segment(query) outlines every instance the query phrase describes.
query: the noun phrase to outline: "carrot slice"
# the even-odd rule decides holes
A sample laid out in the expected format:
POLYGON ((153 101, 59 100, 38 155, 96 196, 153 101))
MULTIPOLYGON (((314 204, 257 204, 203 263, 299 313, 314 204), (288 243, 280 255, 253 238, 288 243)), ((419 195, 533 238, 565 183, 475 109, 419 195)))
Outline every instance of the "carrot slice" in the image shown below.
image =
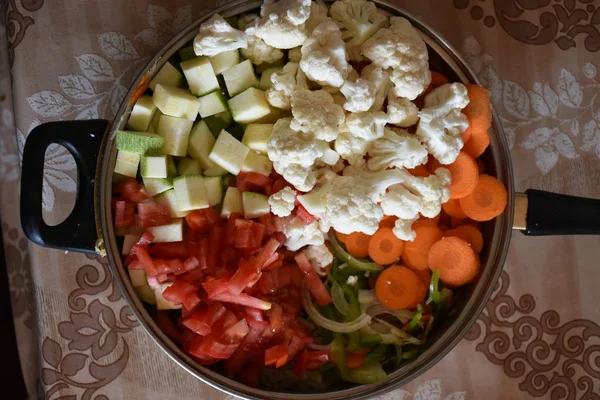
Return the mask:
POLYGON ((369 254, 369 244, 371 236, 361 232, 353 232, 346 237, 345 245, 348 252, 353 256, 359 258, 366 258, 369 254))
POLYGON ((451 217, 457 219, 465 219, 468 217, 467 216, 464 212, 460 206, 460 203, 458 199, 451 199, 446 202, 447 203, 442 204, 442 207, 445 212, 446 213, 451 217))
POLYGON ((496 217, 502 213, 506 207, 508 201, 508 197, 506 189, 502 183, 495 178, 489 175, 484 174, 479 177, 478 182, 473 192, 467 196, 459 200, 462 209, 468 217, 476 221, 488 221, 496 217))
POLYGON ((380 302, 390 309, 403 309, 414 308, 424 299, 427 292, 427 288, 415 273, 410 269, 403 266, 395 265, 385 269, 378 278, 375 285, 375 293, 380 302))
POLYGON ((445 232, 450 229, 447 225, 443 224, 439 224, 438 226, 442 232, 445 232))
POLYGON ((430 269, 425 269, 421 270, 413 270, 426 287, 429 287, 431 280, 431 278, 432 274, 430 269))
POLYGON ((485 165, 481 159, 479 158, 477 158, 476 161, 478 166, 479 172, 479 174, 483 174, 485 170, 485 165))
POLYGON ((451 182, 449 187, 451 192, 450 197, 452 199, 458 199, 466 196, 472 192, 477 184, 479 176, 479 170, 474 158, 462 150, 453 163, 445 166, 450 171, 451 177, 451 182))
POLYGON ((492 111, 491 94, 487 89, 479 85, 473 84, 469 84, 467 88, 469 99, 469 103, 462 111, 467 117, 472 134, 477 131, 486 131, 491 127, 492 119, 492 111))
POLYGON ((430 270, 440 270, 440 279, 446 284, 450 286, 457 287, 471 282, 480 270, 480 263, 478 258, 471 246, 464 240, 457 237, 445 237, 432 245, 428 257, 430 270))
POLYGON ((470 139, 471 135, 471 128, 469 125, 462 134, 463 143, 465 143, 470 139))
POLYGON ((387 227, 388 228, 392 228, 392 230, 395 226, 395 223, 398 218, 399 217, 393 216, 383 216, 385 217, 381 220, 379 224, 379 228, 387 227))
POLYGON ((431 156, 430 156, 426 166, 430 174, 434 174, 437 169, 440 168, 444 168, 447 166, 442 165, 438 160, 431 156))
POLYGON ((419 177, 426 177, 430 175, 430 173, 427 168, 426 165, 420 165, 414 168, 406 170, 414 176, 419 177))
POLYGON ((414 222, 412 226, 413 230, 421 226, 430 226, 434 227, 438 226, 438 223, 439 217, 429 218, 421 216, 418 220, 414 222))
POLYGON ((428 268, 428 256, 431 246, 436 242, 442 238, 442 232, 438 226, 426 221, 416 221, 413 225, 413 229, 416 233, 416 237, 412 242, 410 241, 405 242, 405 247, 401 257, 407 265, 413 269, 418 269, 420 270, 428 268))
POLYGON ((391 228, 384 227, 379 229, 371 238, 369 243, 368 252, 371 259, 378 264, 385 265, 391 264, 398 260, 404 248, 404 242, 396 237, 391 228))
POLYGON ((469 225, 473 226, 478 229, 481 230, 482 223, 479 221, 474 221, 470 219, 463 219, 451 218, 451 222, 450 227, 453 229, 465 225, 469 225))
POLYGON ((482 251, 484 242, 482 234, 480 230, 475 227, 471 225, 463 225, 456 228, 444 232, 444 237, 458 237, 464 240, 471 245, 474 251, 478 254, 482 251))
POLYGON ((482 131, 478 131, 472 130, 471 136, 469 140, 464 144, 463 150, 475 158, 480 157, 485 151, 490 144, 490 138, 487 130, 482 131))
POLYGON ((450 82, 448 78, 442 74, 438 72, 432 70, 431 73, 431 81, 430 85, 432 88, 436 88, 450 82))
POLYGON ((335 231, 336 238, 340 241, 340 242, 345 244, 346 240, 346 239, 348 235, 340 232, 335 231))

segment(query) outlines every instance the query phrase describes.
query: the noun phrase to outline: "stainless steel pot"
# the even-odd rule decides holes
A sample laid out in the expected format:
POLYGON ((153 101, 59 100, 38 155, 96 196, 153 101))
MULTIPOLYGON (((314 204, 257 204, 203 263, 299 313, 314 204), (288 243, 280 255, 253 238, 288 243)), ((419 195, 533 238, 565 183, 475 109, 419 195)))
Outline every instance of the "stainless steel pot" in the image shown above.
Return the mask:
MULTIPOLYGON (((96 254, 108 257, 111 271, 125 298, 139 322, 160 348, 180 366, 203 382, 230 394, 249 399, 360 399, 369 398, 397 388, 420 375, 440 360, 462 339, 483 309, 491 294, 502 270, 508 250, 513 227, 531 235, 558 234, 598 234, 600 230, 600 204, 598 200, 584 199, 538 191, 528 191, 524 194, 515 194, 513 172, 508 148, 498 116, 494 113, 490 147, 483 157, 489 174, 494 175, 505 184, 509 195, 509 201, 505 212, 494 221, 484 225, 485 248, 482 254, 482 271, 477 281, 469 285, 455 307, 455 312, 438 326, 422 354, 416 359, 400 367, 381 382, 370 385, 333 387, 324 392, 309 394, 269 391, 250 387, 232 380, 209 368, 198 365, 176 344, 161 331, 153 320, 150 312, 137 297, 132 287, 117 244, 111 211, 111 193, 112 177, 117 151, 113 141, 115 132, 124 127, 138 92, 143 90, 145 84, 176 51, 195 36, 201 23, 210 17, 212 13, 200 19, 181 32, 152 59, 132 86, 112 123, 104 120, 53 122, 36 126, 27 139, 23 156, 21 207, 21 218, 24 231, 32 241, 42 246, 96 254), (47 226, 42 219, 42 178, 45 150, 52 143, 63 145, 76 159, 79 177, 79 187, 75 206, 69 217, 57 226, 47 226)), ((455 49, 430 27, 403 10, 379 0, 375 0, 378 6, 391 14, 405 17, 420 31, 429 48, 431 64, 453 80, 466 83, 478 81, 475 75, 455 49)), ((239 1, 214 11, 226 17, 258 9, 262 1, 239 1)))

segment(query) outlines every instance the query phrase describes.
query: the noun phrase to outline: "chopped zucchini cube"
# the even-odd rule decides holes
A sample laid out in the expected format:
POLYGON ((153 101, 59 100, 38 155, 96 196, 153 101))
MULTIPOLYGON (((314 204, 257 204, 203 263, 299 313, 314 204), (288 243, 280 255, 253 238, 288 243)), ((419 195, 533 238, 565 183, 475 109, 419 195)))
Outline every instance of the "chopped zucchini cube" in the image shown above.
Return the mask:
POLYGON ((214 167, 209 168, 204 171, 204 176, 209 177, 221 177, 229 173, 228 172, 228 171, 219 166, 215 164, 214 167))
POLYGON ((143 178, 144 187, 148 195, 152 197, 160 193, 162 193, 172 188, 173 186, 171 181, 167 179, 157 178, 143 178))
POLYGON ((243 144, 226 131, 224 129, 217 139, 209 155, 209 159, 229 172, 235 175, 239 173, 246 157, 249 151, 248 147, 243 144))
POLYGON ((272 87, 272 85, 271 76, 276 73, 281 71, 284 68, 280 66, 276 66, 278 67, 273 67, 266 69, 262 72, 261 77, 258 88, 264 91, 265 91, 272 87))
POLYGON ((157 74, 151 79, 149 83, 149 87, 154 91, 157 84, 172 86, 179 86, 183 81, 183 76, 170 62, 166 62, 161 68, 157 74))
POLYGON ((140 154, 129 152, 122 150, 118 150, 116 162, 114 172, 118 173, 122 175, 135 178, 137 175, 138 167, 140 163, 140 154))
POLYGON ((183 240, 183 221, 182 217, 177 219, 173 219, 171 223, 165 225, 150 227, 146 229, 152 234, 154 238, 153 243, 172 242, 177 242, 183 240))
POLYGON ((134 288, 136 295, 144 302, 151 305, 156 305, 157 303, 155 293, 153 288, 152 288, 147 284, 145 285, 139 286, 134 288))
POLYGON ((250 149, 260 153, 267 154, 267 144, 272 132, 273 124, 247 124, 244 135, 241 141, 250 149))
POLYGON ((240 61, 239 51, 237 50, 232 50, 223 52, 209 58, 214 70, 215 74, 220 74, 227 69, 239 63, 240 61))
POLYGON ((269 176, 271 174, 273 167, 273 163, 267 156, 258 154, 257 152, 251 150, 248 154, 240 171, 249 172, 253 172, 258 173, 265 176, 269 176))
POLYGON ((177 176, 178 175, 176 165, 173 157, 169 155, 167 155, 167 170, 168 178, 172 178, 177 176))
POLYGON ((134 131, 147 132, 151 122, 156 112, 157 108, 152 101, 152 97, 148 95, 141 95, 133 106, 127 125, 127 128, 134 131))
POLYGON ((229 110, 222 112, 206 118, 204 120, 211 132, 215 137, 224 129, 226 129, 230 126, 233 121, 233 119, 229 110))
POLYGON ((177 168, 178 173, 180 176, 191 175, 201 175, 202 171, 200 164, 195 160, 191 158, 182 158, 178 161, 177 168))
POLYGON ((186 211, 179 211, 177 207, 177 200, 175 194, 175 189, 171 189, 157 195, 154 199, 157 204, 165 208, 169 213, 172 218, 177 218, 184 217, 190 212, 186 211))
POLYGON ((151 121, 147 129, 147 132, 153 133, 157 133, 159 121, 161 116, 163 115, 161 111, 157 108, 151 121))
MULTIPOLYGON (((141 236, 142 235, 126 234, 125 234, 123 242, 122 252, 121 254, 125 256, 127 256, 131 250, 133 246, 137 243, 141 236)), ((143 278, 144 278, 143 282, 139 285, 147 283, 146 278, 145 271, 141 270, 140 271, 144 272, 143 278)), ((130 273, 135 270, 129 270, 131 272, 130 273)), ((132 282, 133 284, 133 280, 132 278, 132 282)), ((134 286, 136 286, 135 284, 134 282, 134 286)))
POLYGON ((235 96, 249 88, 258 86, 259 82, 255 74, 254 69, 250 60, 246 60, 233 66, 222 72, 223 77, 229 94, 231 97, 235 96))
POLYGON ((212 92, 219 89, 219 84, 212 66, 208 57, 197 57, 181 63, 181 67, 188 83, 191 93, 196 96, 201 96, 212 92))
POLYGON ((199 113, 202 118, 205 118, 228 110, 227 103, 219 91, 216 91, 201 97, 198 99, 199 105, 199 113))
POLYGON ((240 124, 249 124, 256 121, 270 113, 271 109, 263 91, 255 88, 250 88, 245 91, 232 98, 228 101, 230 110, 231 110, 234 121, 240 124))
POLYGON ((142 177, 149 178, 167 178, 167 161, 166 156, 142 156, 140 173, 142 177))
POLYGON ((195 120, 198 109, 198 101, 196 97, 191 94, 189 90, 172 86, 157 84, 152 97, 153 102, 163 114, 174 117, 180 117, 192 120, 195 120))
POLYGON ((242 204, 244 212, 244 218, 249 219, 256 218, 269 213, 270 211, 270 207, 268 203, 268 196, 258 193, 250 192, 242 192, 242 204))
POLYGON ((188 150, 190 156, 200 163, 201 168, 205 170, 215 167, 215 164, 209 159, 209 155, 214 145, 216 140, 210 131, 205 121, 203 119, 195 125, 189 137, 188 150))
POLYGON ((166 154, 182 157, 186 156, 189 138, 193 123, 194 122, 183 118, 174 117, 167 115, 163 115, 159 121, 158 132, 159 135, 164 138, 163 151, 166 154))
POLYGON ((164 140, 161 136, 152 133, 125 131, 118 130, 116 136, 116 145, 117 149, 138 154, 161 154, 164 140))
POLYGON ((204 182, 206 190, 206 194, 209 206, 214 206, 221 203, 223 195, 223 188, 222 181, 220 177, 205 177, 204 182))
POLYGON ((187 176, 179 177, 173 181, 178 211, 188 211, 210 207, 207 196, 207 192, 203 177, 199 175, 191 175, 187 176))
POLYGON ((174 283, 170 282, 165 282, 167 283, 162 283, 155 287, 154 290, 156 305, 157 310, 163 310, 182 309, 182 304, 176 304, 168 300, 163 297, 163 292, 174 283))
POLYGON ((221 211, 221 218, 229 218, 232 213, 243 213, 242 199, 242 195, 240 191, 235 187, 228 187, 225 194, 221 211))

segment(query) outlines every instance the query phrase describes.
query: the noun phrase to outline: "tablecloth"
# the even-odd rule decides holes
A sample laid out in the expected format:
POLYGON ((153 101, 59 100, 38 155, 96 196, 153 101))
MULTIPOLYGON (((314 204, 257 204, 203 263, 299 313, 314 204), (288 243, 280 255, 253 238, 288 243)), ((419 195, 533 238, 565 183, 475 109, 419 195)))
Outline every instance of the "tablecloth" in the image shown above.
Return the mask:
MULTIPOLYGON (((0 49, 3 73, 0 79, 0 189, 2 226, 20 356, 30 395, 54 399, 223 399, 224 395, 192 378, 158 349, 133 318, 113 282, 104 259, 42 248, 28 243, 19 227, 19 160, 25 138, 31 129, 42 122, 65 119, 112 118, 135 74, 158 49, 183 26, 227 0, 191 1, 94 0, 82 1, 8 0, 5 5, 8 42, 2 41, 0 49)), ((537 188, 590 197, 600 197, 600 51, 600 0, 398 0, 394 1, 438 30, 461 52, 491 92, 511 146, 517 189, 537 188)), ((464 340, 434 368, 384 399, 600 399, 600 291, 600 240, 597 236, 529 238, 514 232, 508 260, 492 300, 464 340)), ((58 222, 69 213, 76 187, 75 164, 64 148, 55 146, 48 149, 43 182, 45 220, 58 222)))

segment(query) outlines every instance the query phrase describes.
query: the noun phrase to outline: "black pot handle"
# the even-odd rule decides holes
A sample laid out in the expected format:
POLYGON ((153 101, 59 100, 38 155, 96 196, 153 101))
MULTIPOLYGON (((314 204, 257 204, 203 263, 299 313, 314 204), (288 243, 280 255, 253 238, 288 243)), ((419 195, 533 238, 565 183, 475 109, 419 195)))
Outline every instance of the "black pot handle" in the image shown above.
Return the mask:
POLYGON ((517 195, 515 213, 515 228, 520 229, 526 235, 532 236, 555 235, 578 235, 591 234, 596 235, 600 234, 600 200, 566 195, 530 189, 523 195, 517 195))
POLYGON ((99 151, 109 121, 99 120, 68 121, 50 122, 39 125, 31 131, 24 146, 22 164, 20 210, 21 222, 24 233, 33 242, 41 246, 86 253, 96 253, 95 245, 98 238, 95 219, 94 192, 96 169, 99 151), (42 217, 42 187, 46 147, 55 143, 64 146, 75 159, 78 175, 78 189, 74 207, 70 215, 60 224, 53 226, 46 225, 42 217))

